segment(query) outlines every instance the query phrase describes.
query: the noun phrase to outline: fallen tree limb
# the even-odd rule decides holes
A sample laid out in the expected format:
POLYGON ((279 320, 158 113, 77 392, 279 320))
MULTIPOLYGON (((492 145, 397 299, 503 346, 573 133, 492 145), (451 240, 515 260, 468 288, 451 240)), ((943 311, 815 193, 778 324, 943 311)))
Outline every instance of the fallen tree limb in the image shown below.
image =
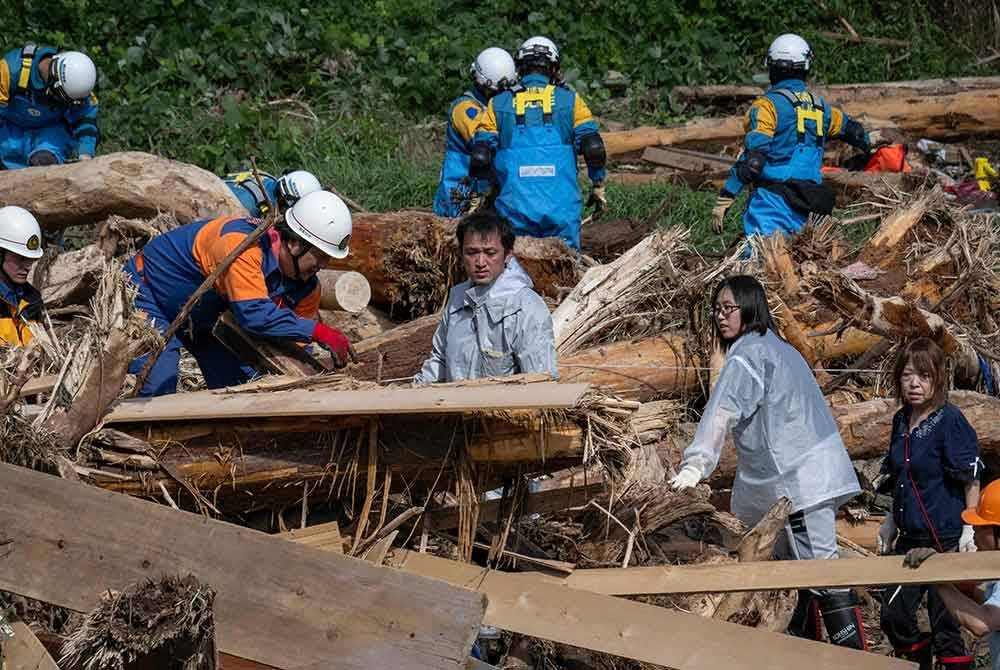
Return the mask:
POLYGON ((131 218, 151 218, 162 212, 170 212, 182 223, 222 216, 246 216, 246 210, 218 177, 198 167, 139 152, 124 152, 98 156, 91 160, 63 165, 0 171, 0 199, 7 204, 22 206, 32 212, 46 230, 55 230, 74 225, 93 225, 115 214, 131 218))
POLYGON ((280 668, 327 669, 335 658, 337 667, 462 668, 483 615, 485 600, 477 594, 276 539, 260 533, 0 463, 0 487, 4 492, 3 536, 12 540, 12 550, 0 559, 0 589, 78 611, 90 611, 104 592, 164 574, 191 574, 216 590, 215 613, 220 650, 280 668))

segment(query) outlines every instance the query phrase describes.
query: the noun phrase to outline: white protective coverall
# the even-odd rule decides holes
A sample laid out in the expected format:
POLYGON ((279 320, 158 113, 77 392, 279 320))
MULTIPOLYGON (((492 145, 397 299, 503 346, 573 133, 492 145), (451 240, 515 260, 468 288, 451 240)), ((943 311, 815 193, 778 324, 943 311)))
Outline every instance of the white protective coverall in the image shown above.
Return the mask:
POLYGON ((738 338, 730 348, 716 385, 712 392, 692 443, 684 452, 683 464, 696 466, 706 479, 717 465, 727 432, 732 432, 738 457, 731 504, 733 514, 749 525, 755 525, 778 499, 786 496, 793 504, 793 513, 832 500, 836 508, 860 492, 860 486, 835 421, 808 365, 796 350, 769 330, 766 334, 748 333, 738 338))
POLYGON ((434 337, 431 355, 414 378, 414 383, 423 384, 539 372, 558 378, 558 371, 551 314, 541 297, 532 289, 533 281, 513 256, 499 277, 489 286, 475 286, 468 280, 452 288, 434 337))

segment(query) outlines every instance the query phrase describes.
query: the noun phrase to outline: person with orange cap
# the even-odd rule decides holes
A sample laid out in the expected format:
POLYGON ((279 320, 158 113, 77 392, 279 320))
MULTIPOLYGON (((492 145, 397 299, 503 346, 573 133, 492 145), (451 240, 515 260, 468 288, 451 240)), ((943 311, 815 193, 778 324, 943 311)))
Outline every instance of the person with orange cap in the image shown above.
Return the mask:
MULTIPOLYGON (((988 635, 992 660, 991 669, 1000 670, 1000 581, 990 581, 973 590, 971 597, 964 589, 952 584, 947 584, 936 587, 939 596, 952 616, 963 627, 978 636, 988 635)), ((978 551, 1000 551, 1000 480, 992 482, 982 490, 977 507, 965 510, 962 514, 963 521, 974 528, 974 539, 978 551)), ((936 552, 931 548, 916 548, 907 553, 903 564, 908 567, 916 568, 936 552)))

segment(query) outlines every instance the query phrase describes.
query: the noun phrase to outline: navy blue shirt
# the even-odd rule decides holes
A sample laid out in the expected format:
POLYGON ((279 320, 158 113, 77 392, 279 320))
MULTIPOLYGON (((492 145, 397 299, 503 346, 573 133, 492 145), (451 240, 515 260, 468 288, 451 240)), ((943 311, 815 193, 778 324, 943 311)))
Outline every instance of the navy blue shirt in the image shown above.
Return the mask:
POLYGON ((928 526, 929 520, 942 544, 960 537, 963 525, 961 514, 966 507, 965 486, 979 476, 979 443, 975 431, 958 408, 950 404, 946 404, 926 417, 912 432, 908 432, 911 410, 907 405, 894 415, 890 448, 882 466, 882 472, 888 474, 892 491, 894 519, 902 534, 911 539, 933 541, 933 534, 928 526))

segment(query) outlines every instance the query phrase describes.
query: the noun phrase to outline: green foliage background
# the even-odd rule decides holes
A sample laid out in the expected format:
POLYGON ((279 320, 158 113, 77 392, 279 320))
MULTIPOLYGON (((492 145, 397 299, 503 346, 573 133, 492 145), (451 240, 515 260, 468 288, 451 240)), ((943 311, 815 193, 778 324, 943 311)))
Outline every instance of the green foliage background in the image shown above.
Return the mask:
MULTIPOLYGON (((798 31, 814 44, 817 78, 827 82, 857 82, 990 73, 974 66, 976 34, 951 30, 951 18, 935 0, 826 1, 799 0, 765 3, 758 0, 561 0, 456 2, 444 0, 381 0, 316 2, 237 0, 8 0, 0 5, 4 52, 28 40, 84 50, 99 64, 103 152, 128 148, 155 152, 218 171, 246 166, 250 155, 265 169, 305 166, 372 208, 430 206, 440 159, 440 123, 450 102, 467 84, 467 66, 478 50, 492 44, 512 49, 531 34, 547 34, 562 47, 567 78, 604 118, 635 122, 679 121, 685 111, 672 107, 667 94, 673 84, 746 83, 759 70, 766 45, 777 32, 798 31), (909 51, 823 39, 821 31, 841 29, 833 15, 844 15, 861 34, 909 40, 909 51)), ((652 198, 637 192, 637 201, 622 203, 623 211, 652 198)))

